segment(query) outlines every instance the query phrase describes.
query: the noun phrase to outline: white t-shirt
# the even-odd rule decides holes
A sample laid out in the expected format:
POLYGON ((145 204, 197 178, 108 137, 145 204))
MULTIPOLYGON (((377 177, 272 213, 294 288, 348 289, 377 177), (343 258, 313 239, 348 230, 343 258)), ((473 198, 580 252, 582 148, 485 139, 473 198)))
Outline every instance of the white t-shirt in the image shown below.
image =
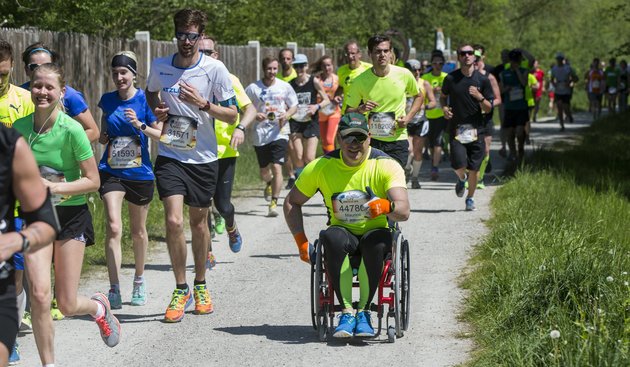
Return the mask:
POLYGON ((292 107, 298 104, 297 96, 290 84, 281 80, 276 78, 274 82, 271 86, 267 86, 260 80, 249 85, 246 89, 246 93, 256 108, 258 112, 264 113, 269 117, 262 121, 257 121, 254 134, 254 146, 260 146, 265 145, 280 139, 288 140, 290 131, 289 121, 286 121, 281 130, 274 112, 279 112, 283 113, 292 107))
POLYGON ((179 99, 180 83, 185 82, 195 87, 204 98, 213 103, 226 101, 235 96, 228 70, 223 63, 200 53, 200 58, 197 64, 189 68, 180 68, 173 65, 175 55, 160 58, 153 60, 149 77, 147 83, 147 90, 151 92, 160 92, 161 99, 169 109, 169 120, 164 125, 157 154, 189 164, 200 164, 207 163, 217 160, 217 145, 214 127, 214 120, 208 113, 201 111, 197 105, 184 102, 179 99))

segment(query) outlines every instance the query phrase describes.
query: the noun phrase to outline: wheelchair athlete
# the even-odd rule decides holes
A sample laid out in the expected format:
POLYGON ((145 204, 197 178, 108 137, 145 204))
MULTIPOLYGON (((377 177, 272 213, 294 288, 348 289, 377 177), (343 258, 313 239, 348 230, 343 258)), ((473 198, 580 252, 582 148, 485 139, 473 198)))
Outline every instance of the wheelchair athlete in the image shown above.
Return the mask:
POLYGON ((394 235, 388 225, 388 219, 395 221, 404 221, 408 219, 410 212, 404 171, 396 161, 381 151, 370 147, 370 134, 365 116, 357 113, 343 115, 339 125, 337 137, 340 148, 309 163, 301 174, 284 202, 285 219, 294 237, 299 250, 301 261, 310 262, 309 245, 303 226, 302 206, 318 191, 323 195, 329 218, 329 227, 320 233, 320 240, 323 247, 329 275, 337 297, 343 309, 338 326, 332 336, 339 338, 360 337, 371 337, 375 335, 368 310, 379 283, 386 254, 390 251, 394 235), (356 315, 352 303, 353 272, 350 262, 351 255, 360 255, 361 261, 358 271, 360 294, 356 315))

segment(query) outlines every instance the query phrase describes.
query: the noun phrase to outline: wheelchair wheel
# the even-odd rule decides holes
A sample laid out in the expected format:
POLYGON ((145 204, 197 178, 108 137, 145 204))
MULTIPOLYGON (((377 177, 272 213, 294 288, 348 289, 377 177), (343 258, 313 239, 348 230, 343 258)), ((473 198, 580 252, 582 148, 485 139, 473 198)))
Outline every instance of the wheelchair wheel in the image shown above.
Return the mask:
POLYGON ((404 331, 408 330, 409 325, 410 311, 410 260, 409 244, 407 240, 403 239, 402 242, 401 252, 402 268, 401 266, 402 276, 401 278, 402 282, 402 297, 400 307, 401 305, 401 316, 402 328, 404 331))
POLYGON ((390 343, 394 343, 396 339, 396 330, 393 326, 389 326, 387 329, 388 342, 390 343))
MULTIPOLYGON (((316 270, 316 264, 312 262, 311 265, 311 279, 310 286, 311 312, 312 326, 317 332, 317 323, 316 318, 318 313, 319 303, 319 286, 320 282, 317 277, 316 270)), ((314 244, 317 246, 317 243, 314 244)))
POLYGON ((327 294, 328 289, 328 285, 324 275, 322 252, 322 247, 318 240, 314 243, 315 249, 315 262, 312 266, 311 299, 313 326, 318 333, 319 341, 326 341, 329 333, 329 329, 331 326, 329 315, 329 304, 322 306, 321 298, 327 294))
MULTIPOLYGON (((404 298, 403 293, 404 288, 403 273, 403 256, 402 235, 397 232, 394 245, 394 254, 393 258, 394 264, 394 279, 393 283, 394 291, 394 298, 395 302, 394 307, 395 333, 396 337, 402 337, 404 334, 404 329, 402 323, 402 311, 404 298)), ((388 337, 390 332, 388 328, 388 337)))

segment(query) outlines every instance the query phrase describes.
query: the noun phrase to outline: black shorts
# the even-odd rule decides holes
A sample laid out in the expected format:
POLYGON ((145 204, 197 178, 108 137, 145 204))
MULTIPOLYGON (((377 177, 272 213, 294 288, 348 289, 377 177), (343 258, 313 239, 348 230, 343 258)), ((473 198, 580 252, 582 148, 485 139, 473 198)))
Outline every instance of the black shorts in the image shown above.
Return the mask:
POLYGON ((588 97, 589 101, 596 101, 600 103, 601 103, 603 98, 603 94, 601 93, 596 93, 588 92, 588 97))
POLYGON ((429 130, 427 135, 428 143, 429 148, 441 147, 443 144, 443 134, 447 127, 447 123, 444 117, 433 119, 429 119, 429 130))
POLYGON ((478 171, 485 156, 485 144, 484 135, 478 135, 477 141, 471 143, 465 144, 460 143, 457 139, 451 138, 450 143, 450 151, 451 165, 453 169, 458 170, 456 169, 466 168, 471 171, 478 171))
POLYGON ((486 136, 492 136, 494 133, 494 122, 491 114, 489 115, 484 115, 485 122, 484 123, 483 131, 486 136))
POLYGON ((171 158, 163 156, 158 156, 155 163, 154 170, 157 188, 161 201, 166 197, 177 195, 183 195, 185 204, 191 207, 204 208, 208 208, 214 195, 217 183, 218 167, 218 161, 200 164, 187 164, 171 158))
POLYGON ((93 245, 95 242, 95 237, 91 214, 87 204, 72 206, 57 206, 56 210, 61 229, 56 238, 56 240, 60 241, 73 239, 82 242, 87 246, 93 245))
POLYGON ((271 163, 280 165, 284 164, 288 145, 288 141, 284 139, 280 139, 272 142, 268 144, 260 146, 254 146, 255 150, 260 169, 266 167, 271 163))
POLYGON ((149 204, 153 198, 154 188, 154 181, 142 180, 128 180, 119 178, 104 171, 100 171, 100 178, 101 184, 99 191, 101 198, 108 192, 116 191, 125 192, 124 199, 135 205, 141 206, 149 204))
POLYGON ((506 109, 505 112, 504 123, 504 127, 508 128, 512 128, 520 126, 525 126, 529 119, 529 109, 514 110, 510 110, 506 109))
POLYGON ((407 159, 409 155, 409 143, 407 139, 402 140, 398 140, 391 142, 387 142, 371 138, 371 146, 382 151, 387 154, 394 159, 404 168, 407 162, 407 159))
POLYGON ((570 103, 571 99, 572 96, 569 94, 565 95, 556 93, 555 96, 555 100, 558 101, 565 103, 570 103))
POLYGON ((304 138, 320 137, 319 120, 315 119, 308 122, 302 122, 291 120, 289 121, 291 134, 300 133, 302 134, 304 138))
POLYGON ((409 136, 416 136, 421 137, 425 135, 422 135, 423 126, 425 122, 421 121, 416 123, 411 123, 407 125, 407 132, 409 136))
POLYGON ((18 313, 16 297, 14 271, 5 271, 5 269, 0 269, 0 277, 6 277, 0 280, 0 343, 4 344, 10 353, 17 336, 19 324, 18 321, 18 313))

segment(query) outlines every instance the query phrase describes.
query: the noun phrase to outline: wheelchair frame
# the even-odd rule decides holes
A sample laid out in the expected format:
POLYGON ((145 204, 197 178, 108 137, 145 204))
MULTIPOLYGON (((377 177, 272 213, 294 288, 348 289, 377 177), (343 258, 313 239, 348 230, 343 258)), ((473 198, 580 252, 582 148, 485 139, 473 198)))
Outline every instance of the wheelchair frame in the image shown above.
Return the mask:
MULTIPOLYGON (((378 325, 375 336, 380 336, 382 329, 382 318, 386 316, 388 342, 394 343, 397 338, 402 338, 409 325, 410 307, 410 264, 409 245, 398 228, 394 232, 391 256, 386 258, 376 294, 377 298, 377 304, 371 303, 369 310, 376 312, 378 319, 378 325), (394 320, 390 325, 390 318, 394 320)), ((313 328, 318 332, 319 341, 326 341, 334 332, 334 324, 335 312, 342 312, 342 305, 336 303, 334 290, 328 274, 328 270, 323 259, 323 247, 319 240, 314 242, 315 254, 315 261, 311 266, 311 315, 313 328)), ((359 287, 358 281, 353 281, 353 287, 359 287)))

